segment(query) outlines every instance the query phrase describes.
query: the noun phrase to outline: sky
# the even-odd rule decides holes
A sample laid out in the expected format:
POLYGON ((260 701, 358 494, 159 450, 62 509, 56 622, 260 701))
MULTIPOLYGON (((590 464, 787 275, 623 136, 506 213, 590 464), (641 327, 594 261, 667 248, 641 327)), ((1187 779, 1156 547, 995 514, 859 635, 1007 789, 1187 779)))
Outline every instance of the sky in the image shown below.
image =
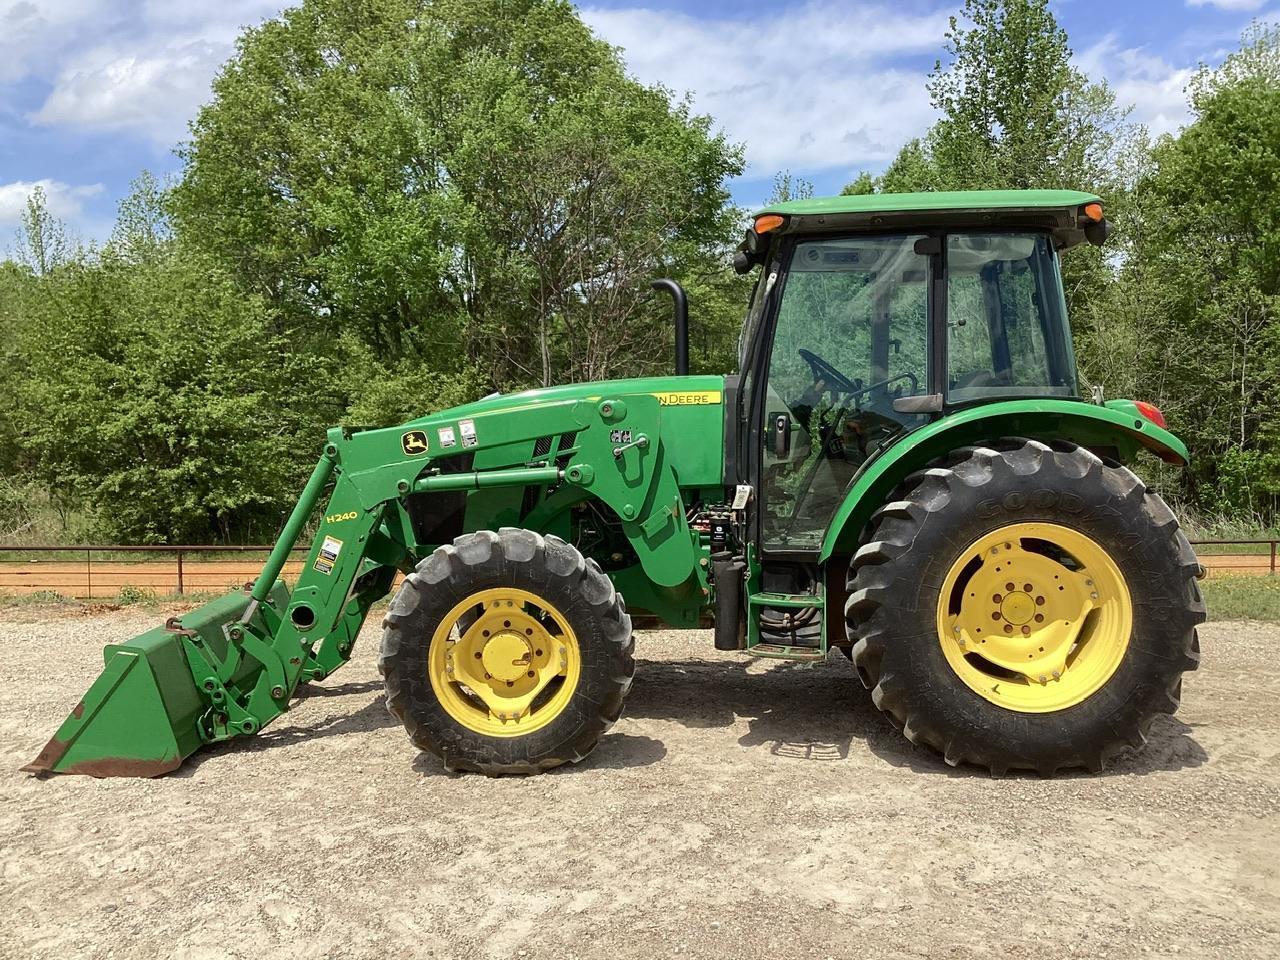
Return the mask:
MULTIPOLYGON (((745 146, 748 169, 732 186, 735 200, 749 207, 767 198, 775 173, 784 170, 813 181, 819 194, 836 192, 860 171, 881 172, 904 142, 924 132, 934 119, 924 82, 940 53, 948 17, 962 0, 826 0, 819 2, 740 0, 594 0, 579 9, 595 33, 621 48, 629 69, 639 80, 687 95, 729 138, 745 146)), ((0 251, 10 246, 21 210, 34 185, 44 187, 51 210, 82 238, 99 242, 108 237, 118 204, 143 169, 164 177, 182 169, 174 148, 187 136, 187 125, 210 94, 210 80, 233 51, 239 31, 278 14, 288 3, 273 0, 0 0, 0 251)), ((1187 119, 1184 87, 1199 63, 1220 63, 1253 18, 1280 22, 1280 0, 1054 0, 1052 8, 1069 35, 1078 65, 1094 79, 1105 78, 1153 134, 1176 131, 1187 119)))

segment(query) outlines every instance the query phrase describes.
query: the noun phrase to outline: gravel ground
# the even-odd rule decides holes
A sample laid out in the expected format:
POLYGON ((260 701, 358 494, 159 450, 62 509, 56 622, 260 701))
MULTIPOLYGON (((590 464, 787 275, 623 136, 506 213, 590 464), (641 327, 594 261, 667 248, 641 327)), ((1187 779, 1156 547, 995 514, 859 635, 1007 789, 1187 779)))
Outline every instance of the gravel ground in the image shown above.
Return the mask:
POLYGON ((842 656, 810 667, 715 653, 706 633, 650 632, 639 637, 637 681, 624 718, 584 763, 527 780, 445 775, 435 759, 416 755, 386 712, 375 664, 377 629, 367 630, 353 663, 259 737, 199 754, 174 775, 155 781, 30 778, 15 769, 33 756, 101 666, 98 648, 154 625, 155 614, 57 615, 16 607, 0 616, 0 957, 491 957, 495 958, 804 957, 1280 957, 1280 677, 1272 669, 1280 627, 1245 623, 1213 623, 1202 631, 1203 668, 1188 681, 1179 717, 1157 721, 1148 747, 1100 776, 993 778, 970 769, 954 770, 906 743, 874 709, 842 656))

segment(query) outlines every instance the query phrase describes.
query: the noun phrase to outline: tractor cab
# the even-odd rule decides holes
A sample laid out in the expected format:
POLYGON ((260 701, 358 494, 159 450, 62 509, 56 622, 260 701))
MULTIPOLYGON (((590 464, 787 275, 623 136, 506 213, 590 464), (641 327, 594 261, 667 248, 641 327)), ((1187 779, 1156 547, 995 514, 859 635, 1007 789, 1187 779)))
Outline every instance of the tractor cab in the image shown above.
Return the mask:
POLYGON ((818 574, 814 565, 849 489, 866 466, 907 434, 954 411, 983 404, 1038 398, 1078 399, 1080 394, 1063 293, 1059 254, 1080 241, 1103 242, 1109 229, 1096 196, 1066 190, 846 196, 784 203, 760 210, 737 253, 736 266, 741 273, 760 268, 740 346, 741 378, 737 408, 740 479, 757 490, 756 535, 766 588, 788 594, 813 592, 818 574))

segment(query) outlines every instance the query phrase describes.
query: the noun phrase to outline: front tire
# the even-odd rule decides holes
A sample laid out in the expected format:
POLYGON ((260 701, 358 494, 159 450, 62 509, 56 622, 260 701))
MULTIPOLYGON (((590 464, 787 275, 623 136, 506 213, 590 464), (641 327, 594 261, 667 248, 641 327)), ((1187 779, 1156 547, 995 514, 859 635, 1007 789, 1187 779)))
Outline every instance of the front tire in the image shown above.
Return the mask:
POLYGON ((620 715, 634 674, 632 625, 614 585, 598 566, 561 539, 515 528, 467 534, 434 551, 407 577, 389 607, 379 663, 385 682, 388 709, 405 727, 414 746, 440 757, 448 769, 481 772, 490 775, 537 773, 585 757, 620 715))
POLYGON ((1140 746, 1155 715, 1177 710, 1183 673, 1199 663, 1196 627, 1206 617, 1197 582, 1200 565, 1167 506, 1130 471, 1069 442, 1010 441, 958 451, 942 465, 914 474, 871 520, 866 542, 851 561, 846 619, 855 665, 874 702, 913 742, 939 750, 950 764, 969 762, 998 773, 1025 768, 1047 775, 1077 766, 1097 771, 1125 745, 1140 746))

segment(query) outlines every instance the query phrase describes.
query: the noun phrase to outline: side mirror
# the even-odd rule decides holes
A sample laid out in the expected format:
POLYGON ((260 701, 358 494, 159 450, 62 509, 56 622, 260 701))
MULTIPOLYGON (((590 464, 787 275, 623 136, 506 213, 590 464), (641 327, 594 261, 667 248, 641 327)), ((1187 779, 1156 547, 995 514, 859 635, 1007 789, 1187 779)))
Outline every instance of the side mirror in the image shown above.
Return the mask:
POLYGON ((776 459, 785 459, 790 452, 791 440, 791 419, 788 413, 779 411, 769 414, 770 429, 772 433, 773 452, 776 459))
POLYGON ((766 240, 752 228, 747 228, 743 241, 737 246, 733 261, 733 266, 736 273, 743 275, 747 273, 754 267, 764 262, 767 251, 768 244, 766 240))
POLYGON ((1100 247, 1106 243, 1112 233, 1113 227, 1109 220, 1104 220, 1087 224, 1084 228, 1085 237, 1090 244, 1100 247))

